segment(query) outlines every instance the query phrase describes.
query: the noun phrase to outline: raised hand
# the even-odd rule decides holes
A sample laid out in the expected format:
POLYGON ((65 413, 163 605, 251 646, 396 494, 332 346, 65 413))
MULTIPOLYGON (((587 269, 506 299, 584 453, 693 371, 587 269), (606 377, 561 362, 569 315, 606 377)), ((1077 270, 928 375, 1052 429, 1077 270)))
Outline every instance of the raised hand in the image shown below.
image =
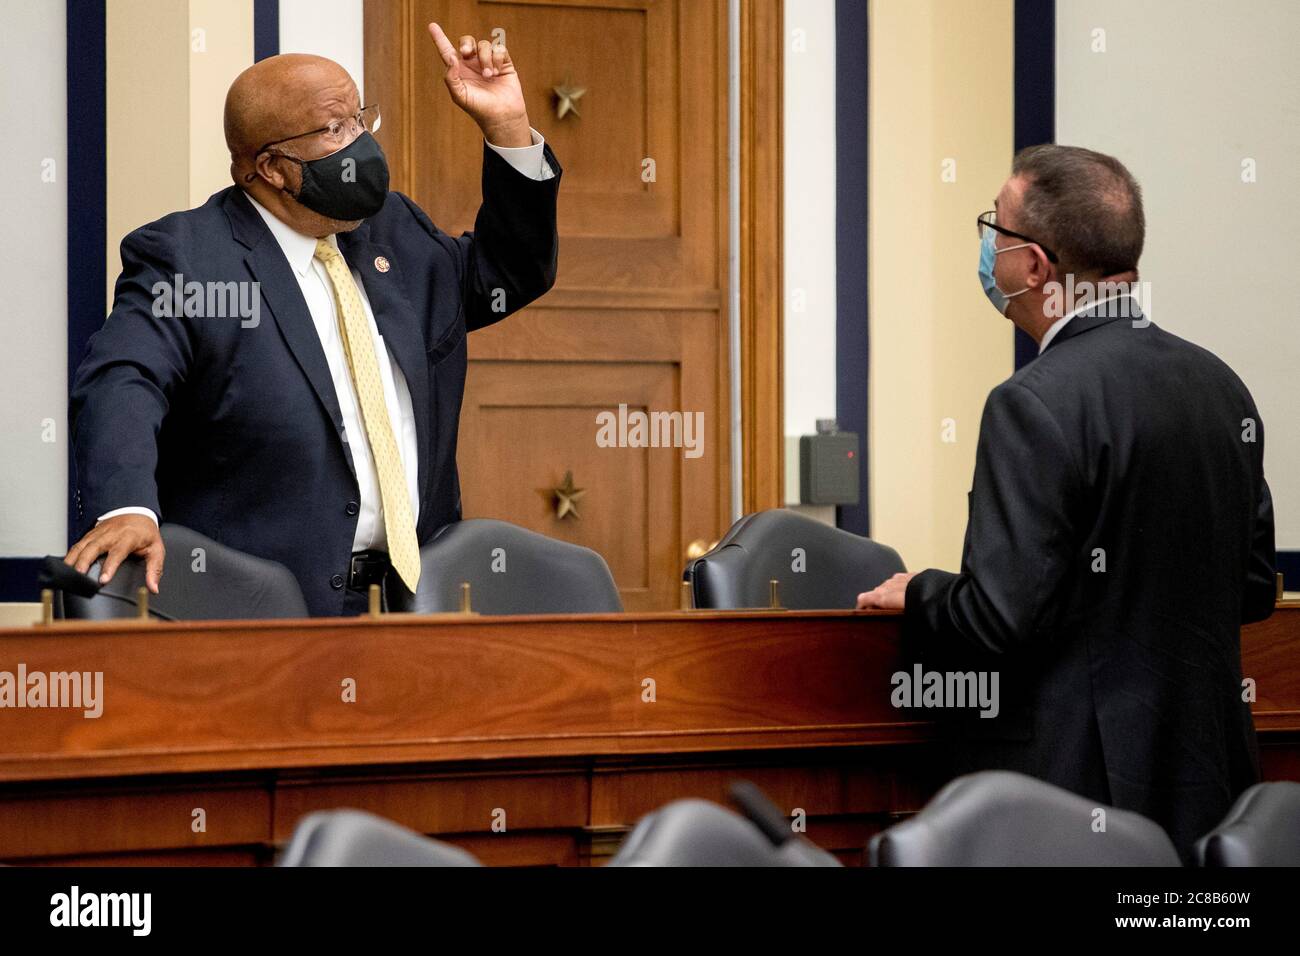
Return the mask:
POLYGON ((474 119, 490 143, 503 147, 525 147, 532 144, 524 98, 515 67, 504 44, 498 45, 489 40, 479 40, 465 34, 454 47, 438 23, 429 23, 428 28, 440 56, 447 68, 443 78, 454 103, 474 119))

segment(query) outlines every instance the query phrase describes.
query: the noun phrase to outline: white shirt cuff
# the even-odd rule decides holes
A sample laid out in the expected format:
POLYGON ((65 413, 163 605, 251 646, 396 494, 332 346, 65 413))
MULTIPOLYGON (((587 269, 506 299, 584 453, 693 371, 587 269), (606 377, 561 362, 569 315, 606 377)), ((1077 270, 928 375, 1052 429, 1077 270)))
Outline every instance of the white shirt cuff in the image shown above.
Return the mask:
POLYGON ((157 526, 159 522, 158 516, 149 508, 131 506, 112 510, 98 517, 97 523, 116 516, 130 514, 142 515, 149 517, 157 526))
POLYGON ((504 159, 521 174, 533 180, 542 181, 554 178, 554 172, 544 158, 545 141, 539 132, 530 127, 532 145, 525 147, 501 147, 485 140, 486 145, 504 159))

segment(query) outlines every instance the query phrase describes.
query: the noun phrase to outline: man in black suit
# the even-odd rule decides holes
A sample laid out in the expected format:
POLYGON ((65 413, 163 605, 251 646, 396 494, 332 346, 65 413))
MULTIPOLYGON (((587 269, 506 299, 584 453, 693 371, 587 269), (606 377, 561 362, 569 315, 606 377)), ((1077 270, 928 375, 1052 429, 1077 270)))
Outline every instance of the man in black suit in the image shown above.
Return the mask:
POLYGON ((554 282, 557 258, 556 201, 561 167, 528 120, 517 74, 505 46, 464 36, 455 48, 436 24, 430 24, 452 100, 477 122, 485 137, 482 202, 473 234, 446 236, 410 198, 388 190, 388 166, 375 138, 377 107, 362 105, 354 82, 337 63, 318 57, 288 54, 261 61, 237 77, 228 94, 224 121, 234 183, 199 208, 167 216, 126 236, 113 308, 77 372, 71 396, 78 511, 91 527, 64 559, 83 572, 104 555, 101 581, 108 581, 129 554, 145 558, 147 584, 156 594, 165 559, 158 519, 185 525, 239 550, 281 562, 296 575, 312 615, 355 614, 365 608, 368 584, 417 587, 420 543, 461 515, 455 444, 466 371, 466 333, 502 319, 547 291, 554 282))
POLYGON ((1164 825, 1182 853, 1222 818, 1235 796, 1258 778, 1256 740, 1240 664, 1240 625, 1269 616, 1274 602, 1272 505, 1263 473, 1263 425, 1242 381, 1213 354, 1159 328, 1142 314, 1132 297, 1145 230, 1139 186, 1118 160, 1088 150, 1047 144, 1020 152, 991 212, 980 217, 981 277, 991 303, 1040 344, 1040 355, 991 392, 982 416, 961 573, 902 574, 858 598, 858 606, 904 608, 907 637, 936 669, 1000 671, 1001 715, 954 720, 956 770, 1017 769, 1106 804, 1137 811, 1164 825))

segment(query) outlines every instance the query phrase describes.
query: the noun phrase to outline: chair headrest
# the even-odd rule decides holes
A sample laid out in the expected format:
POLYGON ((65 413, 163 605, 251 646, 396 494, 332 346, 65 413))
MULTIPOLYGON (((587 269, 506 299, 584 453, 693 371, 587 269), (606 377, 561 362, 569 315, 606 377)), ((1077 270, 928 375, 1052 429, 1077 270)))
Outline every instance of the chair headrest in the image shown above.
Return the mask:
POLYGON ((852 609, 860 592, 876 587, 892 574, 906 569, 895 549, 787 509, 775 509, 744 516, 733 525, 713 549, 687 565, 687 576, 692 582, 696 606, 706 608, 766 607, 769 602, 769 580, 778 580, 781 606, 796 609, 852 609))
POLYGON ((1181 866, 1177 850, 1159 825, 1135 813, 1104 806, 1034 778, 1005 771, 987 771, 957 778, 942 789, 917 815, 873 837, 869 847, 870 863, 877 866, 1181 866))
POLYGON ((1273 781, 1254 785, 1242 793, 1219 826, 1199 840, 1194 847, 1194 857, 1200 866, 1213 867, 1300 866, 1300 783, 1289 781, 1273 781))
POLYGON ((672 802, 642 818, 629 834, 609 865, 617 867, 661 866, 741 866, 760 867, 783 866, 839 866, 834 858, 805 840, 796 838, 777 845, 748 820, 714 803, 697 799, 686 799, 672 802))
POLYGON ((451 612, 460 609, 461 582, 471 583, 472 610, 488 614, 568 613, 617 612, 623 610, 617 587, 603 558, 592 549, 554 539, 503 521, 479 518, 455 522, 441 528, 421 550, 421 579, 414 597, 400 588, 391 589, 390 606, 395 610, 423 613, 451 612))
MULTIPOLYGON (((158 595, 151 595, 149 607, 177 620, 306 617, 309 612, 294 574, 278 562, 254 556, 224 545, 187 527, 164 522, 159 529, 168 555, 158 595)), ((134 604, 138 588, 144 585, 144 562, 133 557, 123 562, 113 579, 92 598, 65 592, 62 599, 65 617, 81 619, 109 619, 135 616, 134 604)), ((99 563, 91 567, 91 577, 98 576, 99 563)))
POLYGON ((290 842, 276 866, 293 867, 474 867, 481 865, 473 856, 457 847, 428 838, 380 817, 359 810, 342 809, 312 813, 300 820, 290 842))

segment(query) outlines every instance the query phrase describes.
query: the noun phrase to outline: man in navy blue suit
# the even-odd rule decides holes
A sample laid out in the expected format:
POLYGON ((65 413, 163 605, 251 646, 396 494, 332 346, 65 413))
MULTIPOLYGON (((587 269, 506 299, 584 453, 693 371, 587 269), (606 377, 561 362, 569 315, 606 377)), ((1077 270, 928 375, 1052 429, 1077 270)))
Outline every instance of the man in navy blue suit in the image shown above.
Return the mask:
POLYGON ((450 96, 484 131, 483 199, 473 233, 448 237, 408 197, 388 190, 388 168, 375 138, 379 110, 363 104, 349 74, 330 59, 290 54, 262 60, 237 77, 226 98, 225 129, 234 183, 196 209, 170 215, 125 237, 113 308, 77 372, 71 397, 78 511, 89 528, 64 559, 83 573, 103 556, 102 583, 132 554, 145 560, 147 586, 157 594, 165 558, 158 520, 185 525, 236 549, 283 563, 296 575, 313 616, 359 613, 371 582, 414 589, 419 577, 418 545, 461 514, 455 451, 466 368, 466 335, 521 308, 551 288, 556 274, 559 163, 529 121, 517 73, 504 45, 464 35, 454 47, 437 24, 430 24, 450 96))

